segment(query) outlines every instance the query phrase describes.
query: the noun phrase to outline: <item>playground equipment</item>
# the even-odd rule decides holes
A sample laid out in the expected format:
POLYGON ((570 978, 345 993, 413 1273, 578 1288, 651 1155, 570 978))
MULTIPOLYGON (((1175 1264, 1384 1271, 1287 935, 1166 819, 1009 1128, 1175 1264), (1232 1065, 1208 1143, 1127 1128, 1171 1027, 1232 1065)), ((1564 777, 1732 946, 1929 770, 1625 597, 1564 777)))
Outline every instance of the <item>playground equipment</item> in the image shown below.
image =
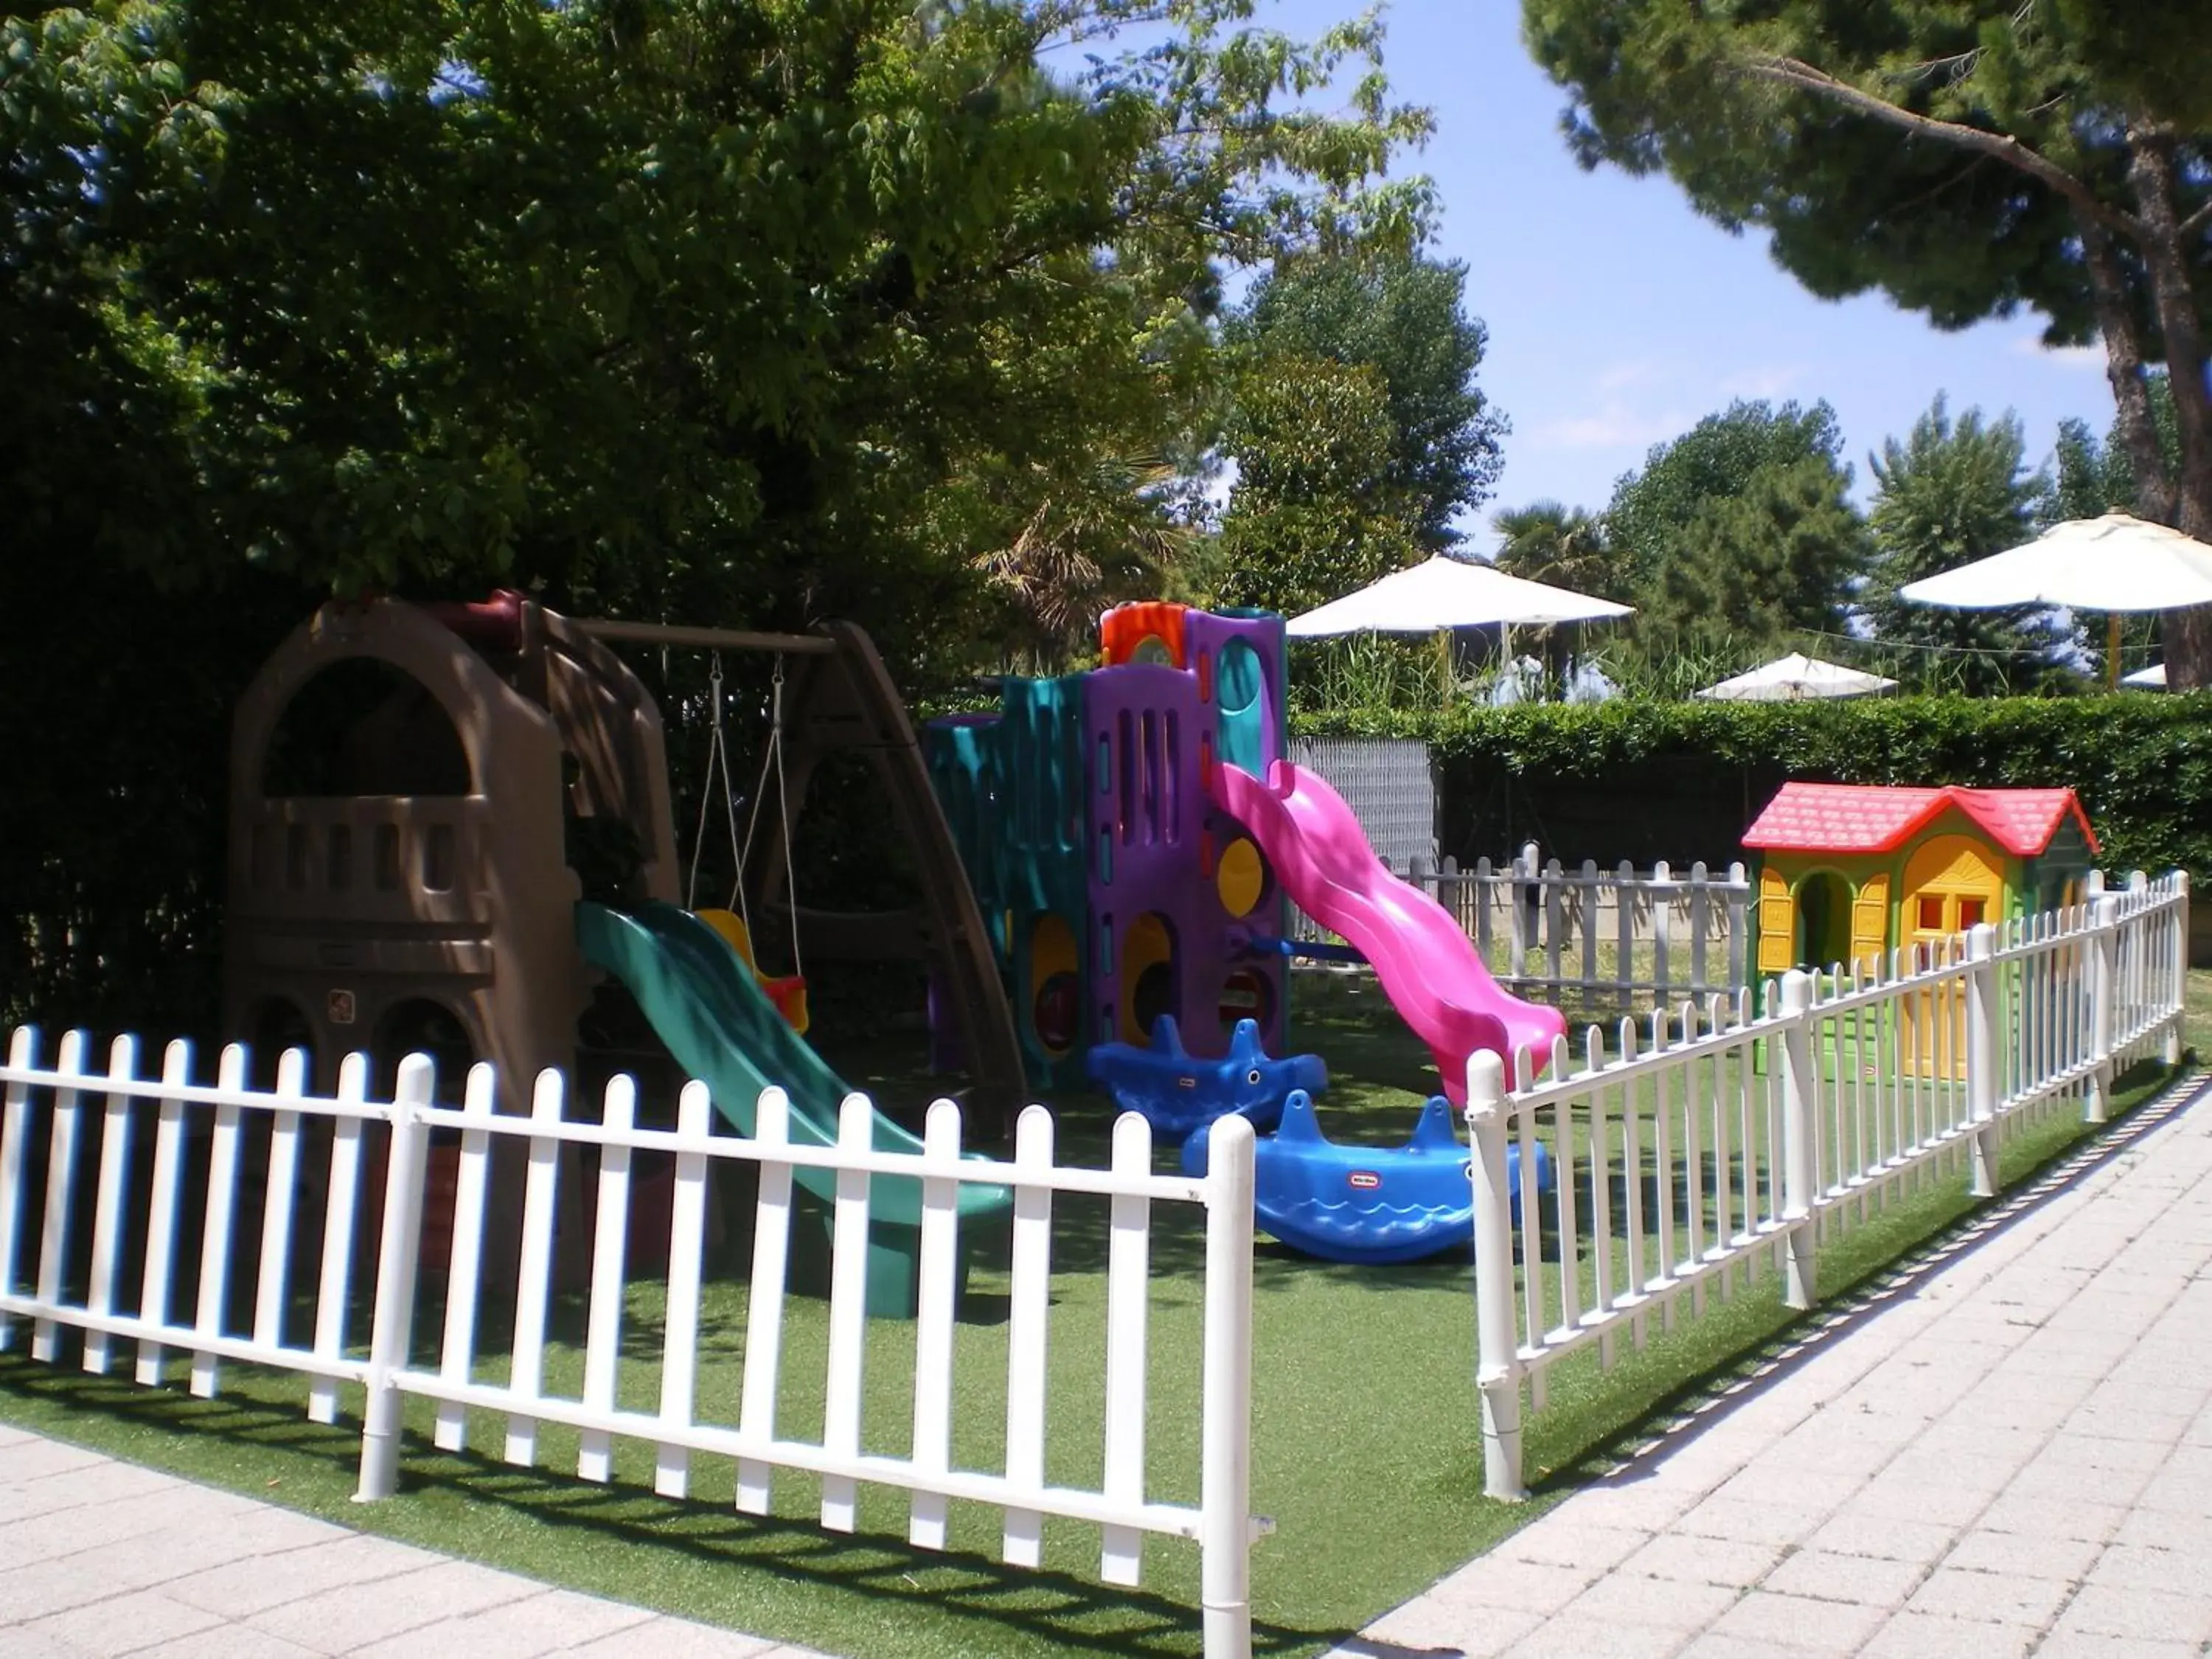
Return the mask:
POLYGON ((1264 1047, 1280 1049, 1285 1031, 1286 897, 1374 963, 1385 994, 1433 1050, 1447 1095, 1460 1097, 1469 1054, 1492 1048, 1515 1067, 1523 1049, 1541 1063, 1565 1024, 1556 1011, 1520 1002, 1497 988, 1466 935, 1435 901, 1389 873, 1335 792, 1285 760, 1284 634, 1279 617, 1150 603, 1119 606, 1102 617, 1103 667, 1055 680, 1002 680, 1000 712, 932 721, 924 734, 930 769, 989 927, 1032 1076, 1060 1084, 1083 1075, 1085 1054, 1097 1044, 1142 1045, 1161 1014, 1170 1015, 1190 1056, 1222 1055, 1240 1021, 1251 1020, 1264 1047))
POLYGON ((1286 983, 1281 959, 1245 953, 1233 930, 1283 933, 1283 897, 1245 829, 1209 801, 1203 778, 1217 760, 1261 767, 1285 750, 1283 624, 1273 615, 1218 614, 1151 603, 1109 611, 1101 625, 1107 666, 1055 680, 1004 679, 1000 714, 933 720, 925 730, 925 752, 1011 989, 1016 1024, 1032 1077, 1054 1086, 1081 1081, 1085 1052, 1097 1042, 1144 1043, 1161 1014, 1172 1016, 1192 1053, 1219 1055, 1239 1021, 1251 1019, 1266 1045, 1281 1046, 1286 983))
MULTIPOLYGON (((312 1054, 316 1087, 331 1089, 342 1055, 364 1048, 390 1060, 430 1033, 449 1086, 471 1060, 494 1061, 501 1111, 523 1111, 538 1072, 572 1064, 593 966, 624 977, 678 1063, 702 1067, 721 1112, 743 1130, 762 1079, 793 1089, 799 1116, 844 1093, 781 1014, 764 1025, 751 1016, 775 1006, 732 943, 706 923, 678 929, 665 918, 679 894, 662 726, 653 696, 606 641, 769 653, 794 665, 775 726, 788 792, 746 868, 739 901, 756 921, 791 926, 811 955, 920 956, 937 988, 936 1008, 971 1063, 970 1118, 1002 1127, 1025 1094, 1018 1049, 988 940, 900 699, 866 634, 836 622, 809 635, 568 619, 507 592, 483 605, 418 606, 392 600, 324 606, 276 650, 242 698, 234 726, 226 1017, 232 1030, 263 1046, 297 1042, 312 1054), (923 880, 914 911, 857 918, 799 908, 789 892, 789 823, 821 759, 850 745, 873 765, 923 880), (365 666, 379 682, 369 706, 331 731, 293 716, 322 675, 365 666), (575 865, 595 849, 637 922, 635 933, 586 907, 575 865), (304 759, 318 775, 302 785, 276 775, 304 759)), ((881 1199, 876 1248, 910 1258, 915 1242, 895 1192, 881 1199)), ((872 1310, 902 1312, 899 1273, 871 1261, 872 1310)))
POLYGON ((1235 765, 1216 767, 1206 780, 1214 801, 1249 830, 1291 897, 1314 921, 1346 938, 1372 965, 1386 997, 1433 1052, 1447 1098, 1463 1103, 1467 1061, 1478 1050, 1498 1054, 1518 1085, 1548 1060, 1553 1042, 1565 1029, 1559 1010, 1516 999, 1498 987, 1460 925, 1435 898, 1391 874, 1374 854, 1350 808, 1324 781, 1281 759, 1267 767, 1265 781, 1235 765))
MULTIPOLYGON (((1455 1135, 1453 1107, 1442 1096, 1429 1098, 1407 1144, 1395 1149, 1331 1143, 1322 1132, 1310 1094, 1298 1090, 1289 1096, 1276 1133, 1257 1144, 1255 1206, 1260 1228, 1298 1252, 1322 1259, 1359 1265, 1398 1265, 1473 1246, 1473 1194, 1467 1150, 1455 1135)), ((1203 1176, 1207 1167, 1208 1133, 1204 1127, 1184 1144, 1181 1162, 1187 1173, 1203 1176)), ((1508 1186, 1512 1218, 1517 1226, 1521 1212, 1520 1146, 1508 1146, 1508 1186)), ((1539 1142, 1534 1164, 1534 1189, 1549 1193, 1555 1182, 1547 1150, 1539 1142)))
POLYGON ((1110 1091, 1122 1109, 1139 1112, 1159 1136, 1178 1141, 1217 1118, 1232 1112, 1248 1117, 1261 1132, 1274 1126, 1292 1090, 1319 1092, 1328 1085, 1327 1065, 1317 1056, 1307 1054, 1272 1060, 1263 1049, 1255 1022, 1238 1021, 1224 1057, 1210 1060, 1192 1056, 1184 1049, 1174 1017, 1163 1014, 1156 1020, 1150 1046, 1110 1043, 1094 1045, 1086 1057, 1091 1078, 1110 1091))
POLYGON ((1753 853, 1757 887, 1755 961, 1761 975, 1838 963, 1886 963, 1892 949, 1949 939, 1981 922, 2075 904, 2099 848, 2094 832, 2073 790, 1886 787, 1792 782, 1784 784, 1746 832, 1743 844, 1753 853))

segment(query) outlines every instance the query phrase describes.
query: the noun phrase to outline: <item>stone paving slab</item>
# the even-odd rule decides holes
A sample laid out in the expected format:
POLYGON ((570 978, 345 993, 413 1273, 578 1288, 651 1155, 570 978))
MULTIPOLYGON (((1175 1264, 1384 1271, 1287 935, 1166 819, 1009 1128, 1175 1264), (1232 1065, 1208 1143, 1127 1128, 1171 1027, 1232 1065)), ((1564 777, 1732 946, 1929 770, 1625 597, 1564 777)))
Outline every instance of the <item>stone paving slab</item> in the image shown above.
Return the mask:
POLYGON ((1336 1650, 1335 1659, 1539 1659, 1553 1654, 1698 1659, 1863 1655, 1871 1659, 2078 1659, 2212 1654, 2212 1079, 2206 1079, 2097 1166, 1823 1340, 1769 1384, 1586 1489, 1336 1650))
POLYGON ((680 1620, 439 1555, 169 1476, 0 1424, 0 1655, 22 1659, 327 1659, 343 1654, 369 1659, 534 1659, 559 1653, 599 1659, 827 1659, 811 1650, 680 1620))

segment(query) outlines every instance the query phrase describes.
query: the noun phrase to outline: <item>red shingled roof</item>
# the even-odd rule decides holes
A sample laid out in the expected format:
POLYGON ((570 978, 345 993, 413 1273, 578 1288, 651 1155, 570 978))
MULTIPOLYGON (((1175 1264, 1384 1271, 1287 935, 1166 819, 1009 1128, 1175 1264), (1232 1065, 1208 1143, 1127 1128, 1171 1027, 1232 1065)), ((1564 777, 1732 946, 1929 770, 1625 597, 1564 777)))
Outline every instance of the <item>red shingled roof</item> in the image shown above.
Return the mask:
POLYGON ((2008 789, 1865 786, 1792 782, 1785 784, 1744 835, 1744 846, 1759 849, 1874 853, 1893 850, 1948 807, 1955 805, 2010 854, 2033 857, 2047 848, 2060 823, 2070 813, 2078 823, 2094 854, 2097 841, 2074 792, 2069 788, 2008 789))

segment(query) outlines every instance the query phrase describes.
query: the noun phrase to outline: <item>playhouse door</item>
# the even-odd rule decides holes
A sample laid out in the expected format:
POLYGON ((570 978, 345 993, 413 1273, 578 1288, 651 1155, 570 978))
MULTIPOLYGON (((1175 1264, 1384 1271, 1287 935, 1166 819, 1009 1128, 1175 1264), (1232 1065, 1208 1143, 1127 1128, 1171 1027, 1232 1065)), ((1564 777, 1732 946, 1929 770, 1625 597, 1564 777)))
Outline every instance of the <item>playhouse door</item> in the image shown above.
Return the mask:
MULTIPOLYGON (((2000 915, 2003 888, 2002 874, 1981 842, 1962 835, 1935 837, 1913 853, 1905 867, 1899 932, 1906 945, 1932 947, 1929 954, 1942 961, 1964 950, 1955 940, 1972 927, 2000 915)), ((1905 1064, 1918 1076, 1963 1080, 1966 1061, 1965 989, 1958 981, 1948 981, 1906 1001, 1903 1042, 1905 1064)))

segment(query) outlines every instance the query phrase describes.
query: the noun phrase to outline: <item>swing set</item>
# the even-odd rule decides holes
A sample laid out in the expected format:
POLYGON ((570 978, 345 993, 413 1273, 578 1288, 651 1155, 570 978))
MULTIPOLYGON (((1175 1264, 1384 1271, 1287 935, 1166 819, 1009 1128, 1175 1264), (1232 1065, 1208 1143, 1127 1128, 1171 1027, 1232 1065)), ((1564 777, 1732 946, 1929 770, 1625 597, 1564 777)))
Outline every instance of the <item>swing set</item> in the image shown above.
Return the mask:
POLYGON ((790 799, 784 766, 784 725, 785 663, 781 653, 775 657, 771 687, 770 724, 742 839, 738 826, 740 803, 730 766, 725 721, 724 672, 720 651, 712 655, 709 679, 710 730, 705 775, 702 781, 700 811, 688 872, 685 906, 728 942, 794 1032, 806 1033, 810 1022, 792 851, 790 799), (761 970, 755 952, 747 892, 746 864, 753 848, 772 770, 778 802, 777 837, 784 854, 783 876, 791 927, 792 974, 773 976, 761 970), (719 795, 727 828, 733 873, 731 896, 724 906, 702 908, 698 904, 701 865, 719 781, 719 795))

